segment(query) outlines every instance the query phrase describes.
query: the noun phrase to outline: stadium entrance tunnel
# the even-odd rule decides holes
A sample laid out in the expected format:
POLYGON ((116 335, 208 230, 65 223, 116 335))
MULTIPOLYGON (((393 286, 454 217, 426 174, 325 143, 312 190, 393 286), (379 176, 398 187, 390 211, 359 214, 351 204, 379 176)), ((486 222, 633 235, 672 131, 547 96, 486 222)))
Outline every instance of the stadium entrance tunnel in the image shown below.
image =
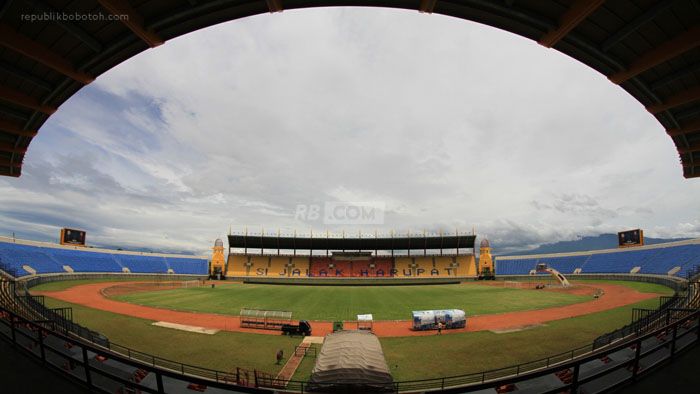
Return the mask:
POLYGON ((556 1, 408 0, 235 0, 174 2, 169 0, 120 1, 98 0, 98 7, 92 2, 71 2, 70 10, 54 9, 51 2, 6 1, 0 9, 0 138, 0 175, 20 177, 25 155, 31 142, 51 114, 80 89, 111 68, 147 49, 156 47, 171 39, 205 27, 258 14, 281 12, 286 9, 335 6, 359 6, 401 8, 450 16, 485 24, 537 41, 545 48, 553 48, 593 68, 624 89, 653 114, 673 141, 680 157, 683 174, 686 178, 700 177, 700 82, 698 78, 698 48, 700 44, 700 12, 692 0, 663 1, 640 4, 630 0, 607 2, 600 0, 563 2, 556 1), (30 18, 43 13, 66 13, 91 15, 98 11, 111 17, 98 20, 80 21, 57 18, 30 18))

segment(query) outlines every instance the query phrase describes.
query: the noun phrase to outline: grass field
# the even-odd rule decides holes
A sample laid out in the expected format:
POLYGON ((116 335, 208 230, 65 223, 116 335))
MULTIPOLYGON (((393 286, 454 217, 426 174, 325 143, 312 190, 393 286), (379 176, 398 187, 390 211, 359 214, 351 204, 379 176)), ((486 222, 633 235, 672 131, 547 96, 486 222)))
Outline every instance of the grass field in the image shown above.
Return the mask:
POLYGON ((406 320, 411 318, 411 311, 431 309, 461 309, 467 311, 470 316, 519 310, 532 310, 571 304, 590 300, 590 297, 542 291, 505 288, 470 283, 453 285, 407 286, 293 286, 242 284, 219 286, 215 288, 205 287, 132 293, 114 297, 118 300, 143 305, 178 310, 237 315, 244 308, 292 311, 295 319, 320 320, 355 320, 357 314, 373 313, 375 320, 406 320))
POLYGON ((515 364, 543 358, 589 344, 597 337, 629 323, 631 318, 633 308, 650 308, 658 306, 658 299, 650 299, 636 304, 583 316, 549 322, 544 326, 517 332, 498 334, 488 331, 449 335, 421 337, 420 341, 410 337, 392 338, 380 338, 387 362, 395 379, 400 380, 422 379, 434 377, 477 372, 505 367, 515 364))
MULTIPOLYGON (((498 368, 545 357, 591 343, 596 337, 629 323, 633 307, 652 308, 658 305, 657 299, 651 299, 636 304, 584 316, 550 322, 543 326, 518 332, 498 334, 486 331, 434 336, 394 338, 380 338, 387 362, 395 380, 408 380, 469 373, 498 368)), ((283 365, 276 365, 274 356, 277 349, 283 349, 286 356, 290 355, 302 339, 283 336, 222 332, 212 336, 185 332, 152 326, 151 321, 92 309, 47 298, 47 307, 73 306, 75 321, 103 333, 113 342, 180 362, 226 371, 231 371, 238 367, 276 373, 283 365)), ((640 291, 667 295, 673 293, 667 287, 652 284, 620 281, 607 283, 617 283, 640 291)), ((315 361, 314 357, 306 357, 294 376, 294 380, 308 380, 315 361)), ((519 291, 522 295, 526 290, 491 288, 495 290, 519 291)))
MULTIPOLYGON (((497 334, 489 331, 473 332, 436 336, 388 338, 379 338, 391 372, 395 380, 412 380, 472 373, 505 367, 519 363, 543 358, 589 344, 600 335, 614 330, 629 323, 634 308, 657 308, 659 299, 654 298, 642 302, 593 314, 549 322, 544 326, 517 332, 497 334)), ((672 290, 665 286, 648 283, 621 281, 597 281, 597 282, 617 284, 629 287, 641 292, 669 295, 673 294, 672 290)), ((306 357, 294 376, 294 380, 308 380, 315 361, 312 357, 306 357)))
POLYGON ((52 282, 42 284, 35 286, 30 289, 33 291, 58 291, 67 289, 76 286, 84 284, 96 283, 113 282, 119 282, 148 281, 152 283, 153 279, 142 279, 120 278, 109 278, 105 279, 89 279, 71 280, 52 282))
POLYGON ((111 342, 157 356, 179 362, 224 371, 233 371, 237 367, 261 370, 275 374, 283 366, 274 364, 277 350, 282 349, 286 356, 293 354, 295 346, 300 345, 301 337, 278 336, 229 332, 220 332, 214 335, 207 335, 153 326, 153 321, 106 312, 53 299, 46 297, 46 307, 72 307, 74 321, 99 332, 107 336, 111 342))
MULTIPOLYGON (((504 367, 518 363, 548 356, 590 343, 598 336, 630 322, 633 307, 645 308, 657 306, 658 300, 652 299, 632 305, 594 314, 551 322, 544 326, 513 333, 496 334, 491 332, 476 332, 424 337, 380 338, 384 353, 391 372, 396 380, 410 380, 462 374, 504 367)), ((75 321, 105 334, 112 342, 179 362, 224 371, 233 371, 237 367, 275 373, 281 369, 282 365, 276 365, 274 355, 278 349, 283 349, 287 358, 301 341, 300 337, 294 337, 227 332, 220 332, 212 336, 187 332, 152 326, 152 321, 101 311, 47 298, 47 307, 73 307, 75 321)), ((306 357, 294 376, 294 380, 308 380, 316 358, 306 357)))
POLYGON ((651 293, 656 293, 664 295, 672 295, 673 293, 672 289, 662 285, 658 284, 642 282, 623 281, 607 280, 577 280, 572 283, 591 284, 599 283, 608 284, 612 284, 623 285, 630 288, 640 292, 651 293))

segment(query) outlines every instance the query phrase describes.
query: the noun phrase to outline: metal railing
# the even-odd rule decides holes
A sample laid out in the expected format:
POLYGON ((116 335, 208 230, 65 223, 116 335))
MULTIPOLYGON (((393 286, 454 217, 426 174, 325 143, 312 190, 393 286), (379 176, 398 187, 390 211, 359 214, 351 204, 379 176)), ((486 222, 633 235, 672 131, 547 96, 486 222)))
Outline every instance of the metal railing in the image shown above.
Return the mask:
MULTIPOLYGON (((224 372, 186 364, 162 358, 110 342, 100 335, 72 322, 70 315, 64 311, 52 310, 44 306, 41 298, 19 293, 15 288, 15 282, 7 282, 8 286, 0 285, 0 300, 7 301, 9 296, 14 302, 11 309, 2 304, 3 316, 10 315, 11 336, 14 342, 15 335, 13 322, 20 321, 24 324, 36 325, 43 334, 57 335, 66 340, 70 340, 95 353, 116 355, 120 361, 140 368, 146 366, 149 372, 160 371, 162 376, 177 377, 181 380, 204 382, 240 387, 269 388, 291 392, 306 392, 310 382, 300 381, 283 381, 272 378, 269 374, 259 371, 237 368, 235 372, 224 372), (89 342, 78 339, 74 336, 81 336, 89 342), (6 294, 9 288, 13 294, 6 294), (100 337, 105 340, 100 343, 100 337)), ((594 343, 541 359, 503 368, 475 373, 429 379, 394 382, 394 391, 423 391, 438 390, 453 387, 462 387, 467 391, 466 385, 477 387, 493 386, 500 382, 518 381, 521 377, 561 368, 572 363, 579 363, 583 360, 589 360, 591 354, 608 354, 611 349, 619 349, 649 336, 648 331, 637 327, 609 341, 603 347, 594 343), (626 339, 622 342, 615 342, 619 339, 626 339)), ((640 312, 639 324, 654 323, 655 332, 666 330, 698 317, 697 305, 692 308, 677 308, 682 297, 669 297, 661 301, 664 313, 663 318, 647 318, 651 313, 645 314, 640 312)), ((697 283, 692 283, 684 297, 694 299, 698 296, 697 283)), ((697 342, 697 334, 692 343, 697 342)), ((144 390, 148 392, 164 392, 144 390)))
MULTIPOLYGON (((272 378, 270 374, 239 369, 234 373, 209 376, 199 368, 188 370, 180 363, 167 368, 148 358, 141 360, 139 356, 126 357, 122 354, 56 331, 51 325, 26 319, 0 306, 0 337, 40 359, 43 363, 100 392, 113 392, 126 389, 152 393, 165 393, 168 385, 178 384, 184 386, 214 387, 227 392, 266 392, 266 388, 287 392, 306 392, 309 382, 283 381, 272 378)), ((426 391, 461 387, 460 393, 528 381, 528 384, 537 383, 537 379, 547 375, 559 376, 561 384, 541 392, 575 391, 581 386, 602 381, 614 386, 635 380, 643 373, 647 373, 662 362, 673 359, 679 351, 696 344, 700 335, 700 310, 676 310, 683 313, 684 317, 668 325, 628 342, 618 344, 572 361, 565 361, 550 357, 543 363, 532 362, 536 368, 523 372, 508 368, 476 374, 425 380, 395 382, 391 391, 426 391), (605 367, 592 374, 582 374, 583 366, 590 363, 605 367), (602 360, 616 358, 622 353, 629 355, 625 360, 604 365, 602 360), (612 374, 618 370, 628 371, 622 376, 612 374)))
POLYGON ((663 296, 659 298, 659 307, 656 309, 645 309, 637 308, 633 309, 633 314, 631 323, 609 333, 604 334, 594 340, 592 348, 597 349, 619 340, 626 338, 632 335, 637 335, 670 323, 671 315, 668 310, 674 309, 693 308, 698 308, 694 304, 700 287, 700 283, 696 282, 689 282, 681 293, 673 296, 663 296))

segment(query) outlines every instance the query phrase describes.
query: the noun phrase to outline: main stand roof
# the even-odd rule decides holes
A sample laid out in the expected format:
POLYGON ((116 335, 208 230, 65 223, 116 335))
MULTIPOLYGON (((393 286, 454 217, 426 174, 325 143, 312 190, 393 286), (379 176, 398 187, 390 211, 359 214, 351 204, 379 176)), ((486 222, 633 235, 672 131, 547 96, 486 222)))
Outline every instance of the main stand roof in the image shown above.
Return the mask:
POLYGON ((303 250, 406 250, 429 249, 463 249, 474 248, 476 235, 411 236, 395 237, 344 238, 326 237, 309 237, 250 235, 229 235, 229 248, 268 249, 303 250))

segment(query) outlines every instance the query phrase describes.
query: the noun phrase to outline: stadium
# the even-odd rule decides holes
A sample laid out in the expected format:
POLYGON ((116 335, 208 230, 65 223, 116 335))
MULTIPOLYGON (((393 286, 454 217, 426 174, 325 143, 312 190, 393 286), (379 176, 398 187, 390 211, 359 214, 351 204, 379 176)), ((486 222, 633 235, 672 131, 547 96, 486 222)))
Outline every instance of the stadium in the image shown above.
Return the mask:
MULTIPOLYGON (((54 376, 53 391, 121 393, 356 392, 603 393, 643 383, 670 367, 693 365, 685 356, 696 350, 700 334, 700 238, 646 245, 642 228, 618 232, 618 244, 602 249, 543 254, 499 255, 499 245, 475 232, 445 232, 335 233, 232 232, 213 243, 209 254, 158 253, 89 246, 84 229, 62 228, 58 243, 0 236, 0 337, 17 376, 54 376), (20 364, 18 354, 32 361, 20 364)), ((626 1, 361 1, 357 2, 237 1, 7 1, 0 9, 0 175, 19 179, 33 139, 43 137, 39 130, 58 107, 101 74, 144 51, 191 32, 226 21, 289 9, 330 6, 359 6, 401 8, 456 17, 509 31, 565 54, 598 71, 640 103, 658 121, 677 149, 683 177, 689 182, 700 176, 700 122, 697 62, 700 39, 700 12, 694 0, 647 2, 626 1), (26 21, 26 6, 43 13, 66 11, 87 14, 97 9, 122 18, 85 21, 55 19, 26 21)))
MULTIPOLYGON (((474 258, 476 236, 463 234, 349 238, 245 234, 228 236, 229 251, 225 254, 223 241, 217 239, 211 256, 168 255, 87 248, 69 242, 59 245, 5 238, 0 241, 0 262, 3 275, 3 335, 50 365, 72 376, 106 392, 168 392, 313 391, 407 392, 441 390, 509 392, 527 389, 539 392, 561 392, 577 385, 579 392, 604 392, 650 370, 697 342, 698 312, 697 276, 700 269, 700 239, 645 246, 625 247, 609 250, 546 255, 491 257, 491 244, 484 238, 479 244, 479 259, 474 258), (364 344, 365 338, 345 338, 335 347, 332 339, 347 333, 369 334, 380 341, 364 344), (496 341, 503 351, 478 345, 496 341), (163 346, 171 340, 179 341, 175 350, 163 346), (281 360, 275 365, 273 355, 282 350, 281 360), (349 353, 348 342, 362 349, 349 353)), ((77 240, 85 240, 85 232, 66 229, 63 234, 79 234, 77 240)))

